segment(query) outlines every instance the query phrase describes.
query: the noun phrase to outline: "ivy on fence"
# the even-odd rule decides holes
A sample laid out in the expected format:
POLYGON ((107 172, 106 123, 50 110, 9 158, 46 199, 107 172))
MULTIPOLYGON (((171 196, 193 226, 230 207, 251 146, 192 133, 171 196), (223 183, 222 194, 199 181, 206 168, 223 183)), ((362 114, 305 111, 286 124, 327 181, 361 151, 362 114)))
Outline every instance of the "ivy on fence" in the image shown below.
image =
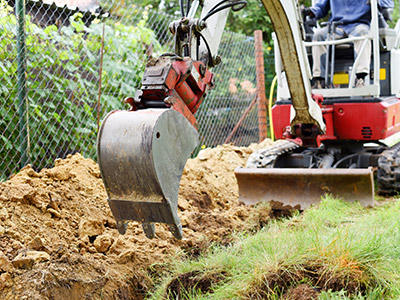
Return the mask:
MULTIPOLYGON (((63 157, 67 154, 79 151, 88 156, 95 154, 95 138, 97 131, 97 105, 101 41, 102 37, 103 24, 98 18, 88 27, 81 21, 82 14, 76 13, 70 20, 70 26, 58 28, 55 24, 43 28, 31 22, 30 16, 26 15, 26 48, 27 56, 26 65, 27 98, 29 107, 28 119, 29 151, 32 164, 37 167, 51 166, 55 157, 63 157)), ((136 26, 105 21, 104 52, 102 83, 104 87, 101 97, 101 114, 122 107, 121 100, 126 95, 134 94, 139 85, 146 60, 146 48, 151 45, 153 49, 159 50, 160 46, 155 38, 154 32, 146 27, 147 10, 136 26)), ((16 65, 17 51, 15 46, 16 36, 16 18, 10 7, 3 4, 0 8, 0 96, 3 100, 0 109, 2 117, 0 121, 0 152, 3 160, 0 164, 3 170, 17 166, 20 158, 19 147, 18 113, 16 65)))

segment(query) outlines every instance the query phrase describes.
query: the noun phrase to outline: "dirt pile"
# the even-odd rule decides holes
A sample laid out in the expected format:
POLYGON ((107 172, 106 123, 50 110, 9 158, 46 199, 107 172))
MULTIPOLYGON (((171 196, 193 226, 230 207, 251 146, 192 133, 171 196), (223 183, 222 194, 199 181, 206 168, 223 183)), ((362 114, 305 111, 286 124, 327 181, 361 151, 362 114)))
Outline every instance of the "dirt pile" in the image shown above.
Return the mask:
POLYGON ((198 237, 199 234, 206 235, 208 242, 209 240, 228 243, 230 240, 225 238, 235 231, 247 230, 249 225, 245 220, 252 217, 254 222, 262 222, 268 215, 262 217, 263 210, 255 212, 245 206, 239 205, 238 200, 238 189, 234 172, 236 167, 245 165, 248 157, 252 152, 272 143, 268 139, 260 144, 255 144, 246 148, 229 145, 219 146, 215 148, 202 150, 195 159, 188 160, 184 170, 181 182, 179 202, 178 200, 179 213, 184 230, 184 234, 188 237, 198 237))
POLYGON ((196 255, 211 242, 229 243, 232 231, 250 230, 268 219, 268 211, 239 205, 237 187, 233 171, 238 166, 243 165, 251 152, 271 143, 267 141, 261 144, 243 148, 228 145, 203 150, 196 159, 188 161, 182 178, 178 213, 181 218, 185 237, 183 241, 175 241, 168 230, 161 225, 157 225, 156 239, 148 240, 143 233, 140 225, 131 221, 127 233, 123 236, 119 235, 107 202, 107 197, 96 162, 77 154, 55 162, 54 168, 35 172, 29 165, 7 181, 0 184, 0 299, 142 299, 151 284, 145 269, 155 262, 164 262, 184 249, 188 254, 196 255))

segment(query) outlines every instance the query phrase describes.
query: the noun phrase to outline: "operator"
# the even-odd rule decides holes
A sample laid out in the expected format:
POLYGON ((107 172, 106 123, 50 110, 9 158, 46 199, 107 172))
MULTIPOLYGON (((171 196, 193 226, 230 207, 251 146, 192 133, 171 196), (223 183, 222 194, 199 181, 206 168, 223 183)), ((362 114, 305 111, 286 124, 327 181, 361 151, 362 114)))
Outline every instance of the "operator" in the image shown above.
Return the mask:
MULTIPOLYGON (((311 7, 305 9, 304 14, 320 19, 324 17, 331 11, 329 23, 338 22, 334 34, 334 38, 337 39, 348 37, 354 37, 367 35, 369 33, 371 16, 371 9, 369 0, 317 0, 316 4, 311 7)), ((323 62, 322 55, 327 53, 326 46, 312 46, 313 68, 313 88, 323 88, 324 84, 324 79, 322 75, 325 67, 325 59, 323 62)), ((359 64, 356 68, 356 87, 363 87, 365 78, 368 75, 371 57, 371 43, 369 42, 361 55, 359 64)), ((313 41, 323 41, 327 39, 328 33, 328 27, 323 27, 315 30, 313 37, 313 41)), ((378 5, 382 8, 393 8, 394 4, 393 0, 378 0, 378 5)), ((357 56, 361 49, 364 41, 354 41, 355 56, 357 56)))

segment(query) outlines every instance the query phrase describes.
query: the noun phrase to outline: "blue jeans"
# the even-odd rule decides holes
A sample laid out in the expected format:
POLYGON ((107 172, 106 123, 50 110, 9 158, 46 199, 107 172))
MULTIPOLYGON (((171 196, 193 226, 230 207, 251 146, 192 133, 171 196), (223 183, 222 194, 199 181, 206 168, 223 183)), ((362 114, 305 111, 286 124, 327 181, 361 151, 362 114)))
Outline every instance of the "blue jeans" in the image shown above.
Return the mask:
MULTIPOLYGON (((325 74, 325 57, 327 50, 327 46, 312 46, 313 66, 313 77, 324 77, 320 75, 325 74)), ((345 32, 340 26, 336 27, 334 35, 334 40, 339 39, 347 37, 353 37, 364 36, 368 34, 370 29, 369 25, 360 23, 355 26, 353 30, 349 32, 345 32)), ((356 67, 356 73, 369 73, 369 69, 371 56, 371 43, 372 42, 368 41, 365 49, 361 55, 359 64, 356 67)), ((315 30, 313 37, 313 41, 323 41, 327 40, 328 36, 328 27, 323 27, 315 30)), ((355 58, 359 54, 363 45, 364 39, 359 41, 354 41, 355 58)))

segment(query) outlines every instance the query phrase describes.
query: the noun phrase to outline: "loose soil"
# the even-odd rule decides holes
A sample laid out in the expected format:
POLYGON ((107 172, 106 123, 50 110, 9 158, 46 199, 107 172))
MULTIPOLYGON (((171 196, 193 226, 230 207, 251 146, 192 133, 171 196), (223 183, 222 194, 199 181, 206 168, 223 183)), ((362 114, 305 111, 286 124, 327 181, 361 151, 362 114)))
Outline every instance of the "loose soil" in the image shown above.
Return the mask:
POLYGON ((130 222, 126 235, 119 235, 107 201, 107 197, 97 164, 92 160, 76 154, 63 160, 56 160, 54 168, 46 169, 36 172, 29 165, 0 185, 0 299, 55 299, 59 300, 86 299, 143 299, 153 284, 148 271, 157 272, 155 265, 168 263, 171 258, 178 256, 195 256, 206 250, 210 243, 230 244, 233 239, 232 232, 257 230, 269 220, 269 210, 262 206, 252 207, 239 204, 236 180, 233 171, 237 166, 244 166, 248 156, 255 150, 270 145, 270 140, 246 148, 227 145, 202 150, 196 158, 188 161, 183 174, 180 191, 178 213, 182 221, 184 236, 182 241, 175 240, 165 226, 156 224, 156 237, 152 240, 147 239, 138 223, 130 222))

